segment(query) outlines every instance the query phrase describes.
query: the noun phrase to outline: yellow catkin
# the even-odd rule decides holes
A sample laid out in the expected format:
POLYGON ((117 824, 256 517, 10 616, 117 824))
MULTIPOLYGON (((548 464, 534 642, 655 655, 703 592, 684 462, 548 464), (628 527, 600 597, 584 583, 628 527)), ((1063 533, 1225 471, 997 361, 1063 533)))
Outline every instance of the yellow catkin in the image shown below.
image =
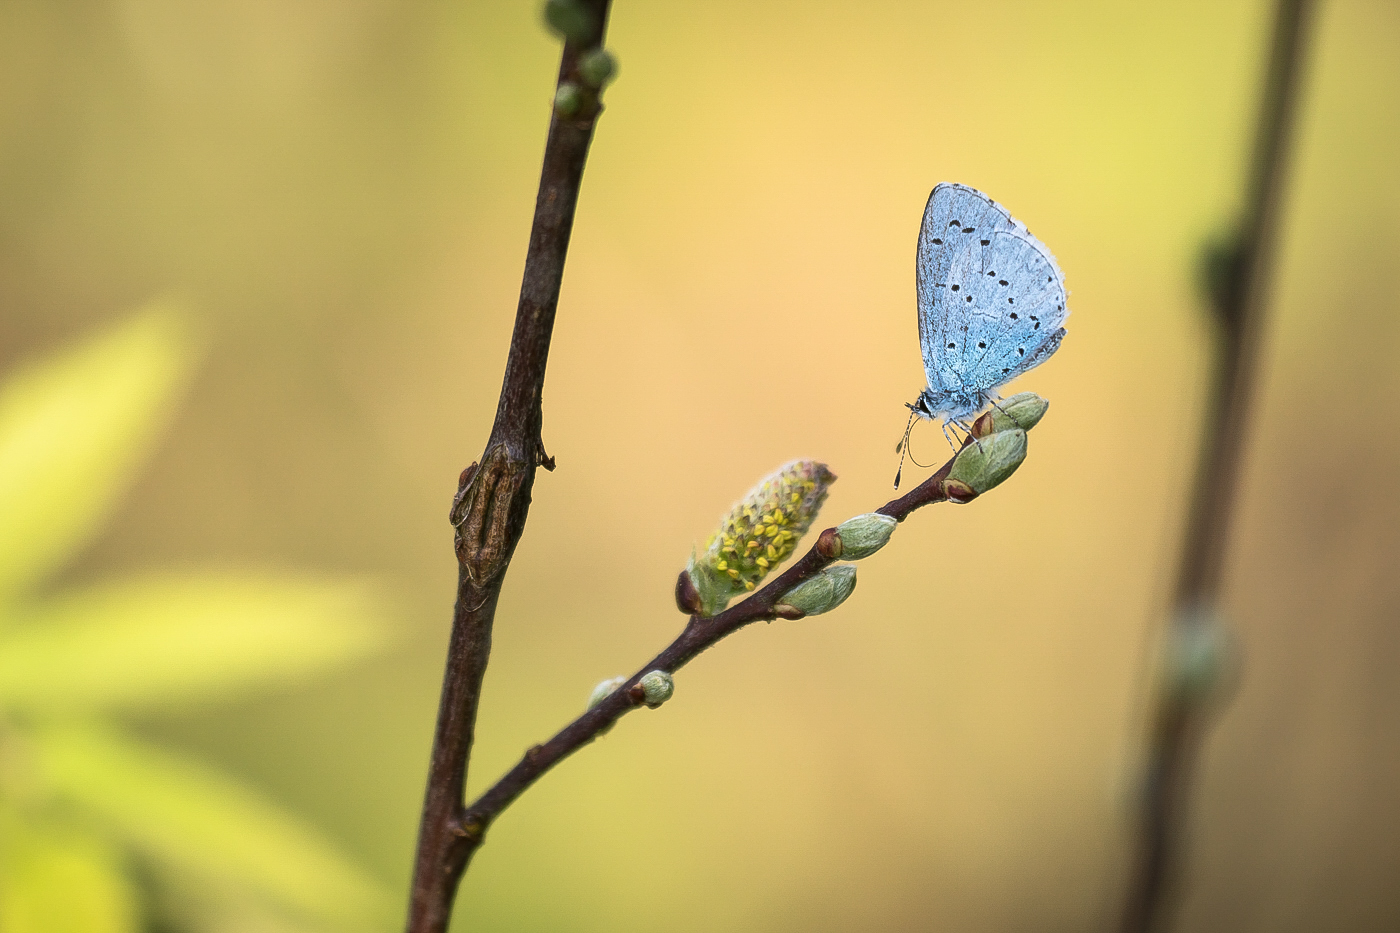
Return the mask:
POLYGON ((690 569, 701 595, 703 613, 709 615, 719 611, 736 595, 753 590, 771 570, 792 554, 796 543, 813 523, 835 477, 824 465, 813 461, 794 461, 765 478, 731 509, 703 550, 692 558, 690 569))

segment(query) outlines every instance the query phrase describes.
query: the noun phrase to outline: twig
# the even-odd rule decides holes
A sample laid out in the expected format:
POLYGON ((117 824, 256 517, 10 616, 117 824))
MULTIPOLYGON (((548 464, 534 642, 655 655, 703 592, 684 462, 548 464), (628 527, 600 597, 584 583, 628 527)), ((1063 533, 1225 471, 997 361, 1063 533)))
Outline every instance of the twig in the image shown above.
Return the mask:
MULTIPOLYGON (((618 719, 643 703, 638 681, 650 671, 674 672, 722 639, 754 621, 787 618, 780 605, 784 595, 837 560, 830 545, 836 529, 826 529, 811 548, 789 568, 741 602, 710 618, 693 615, 680 635, 658 655, 642 667, 598 705, 584 713, 543 744, 531 747, 517 764, 467 808, 462 827, 464 843, 473 849, 482 842, 486 830, 502 811, 553 766, 606 731, 618 719)), ((883 505, 877 512, 901 521, 922 506, 949 500, 945 484, 957 456, 956 452, 938 471, 906 495, 883 505)))
MULTIPOLYGON (((1193 637, 1192 626, 1209 625, 1218 602, 1253 392, 1288 153, 1312 11, 1310 0, 1279 0, 1246 201, 1237 241, 1225 261, 1213 298, 1219 346, 1208 395, 1200 461, 1192 495, 1169 623, 1169 644, 1193 637)), ((1141 933, 1165 927, 1167 900, 1180 857, 1180 837, 1195 761, 1206 727, 1208 696, 1169 684, 1157 701, 1149 726, 1146 774, 1130 878, 1119 929, 1125 933, 1141 933)))
MULTIPOLYGON (((553 468, 541 442, 542 392, 551 335, 582 175, 599 108, 596 97, 586 97, 567 119, 555 112, 551 118, 518 307, 496 417, 481 460, 464 470, 452 512, 460 567, 456 605, 418 839, 407 926, 408 933, 443 933, 447 928, 458 883, 476 843, 464 834, 463 796, 479 698, 490 649, 493 619, 505 572, 524 529, 536 467, 553 468)), ((579 0, 591 17, 585 38, 565 43, 557 82, 578 84, 580 55, 602 44, 610 0, 579 0)))

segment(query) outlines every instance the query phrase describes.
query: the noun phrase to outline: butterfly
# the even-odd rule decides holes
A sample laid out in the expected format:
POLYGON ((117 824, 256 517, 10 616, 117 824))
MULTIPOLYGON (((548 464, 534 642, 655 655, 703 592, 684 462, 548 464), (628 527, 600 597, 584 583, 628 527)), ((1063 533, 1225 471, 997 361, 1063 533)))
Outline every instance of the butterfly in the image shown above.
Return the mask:
POLYGON ((1048 359, 1058 348, 1066 332, 1062 326, 1068 314, 1063 276, 1051 252, 1003 207, 975 189, 960 184, 940 183, 933 189, 924 212, 917 246, 916 269, 919 334, 927 385, 913 404, 901 449, 905 448, 915 416, 970 430, 969 419, 998 398, 996 389, 1048 359))

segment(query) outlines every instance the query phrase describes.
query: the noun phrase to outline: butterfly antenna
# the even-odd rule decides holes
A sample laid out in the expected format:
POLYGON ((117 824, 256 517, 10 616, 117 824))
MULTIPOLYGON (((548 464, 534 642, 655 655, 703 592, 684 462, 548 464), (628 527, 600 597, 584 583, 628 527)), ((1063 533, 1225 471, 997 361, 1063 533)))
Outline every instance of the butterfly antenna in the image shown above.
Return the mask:
MULTIPOLYGON (((916 458, 914 458, 910 450, 909 455, 910 461, 916 465, 922 468, 929 468, 934 464, 923 464, 918 462, 916 458)), ((906 449, 908 449, 908 445, 906 443, 906 449)))
POLYGON ((895 450, 900 454, 900 461, 894 481, 894 488, 898 489, 900 482, 905 455, 908 451, 909 445, 910 434, 916 413, 916 411, 913 405, 907 405, 911 412, 902 437, 895 450))

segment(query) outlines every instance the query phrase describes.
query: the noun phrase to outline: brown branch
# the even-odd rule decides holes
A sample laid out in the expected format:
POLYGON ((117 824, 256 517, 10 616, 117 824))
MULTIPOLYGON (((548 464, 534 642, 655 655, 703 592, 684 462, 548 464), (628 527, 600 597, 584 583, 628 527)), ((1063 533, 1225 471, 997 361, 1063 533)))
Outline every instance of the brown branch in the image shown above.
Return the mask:
MULTIPOLYGON (((1219 598, 1264 325, 1268 286, 1276 243, 1281 200, 1312 11, 1310 0, 1279 0, 1246 203, 1237 238, 1226 255, 1212 296, 1220 344, 1208 394, 1201 454, 1187 522, 1169 623, 1168 644, 1206 635, 1198 627, 1211 625, 1219 598)), ((1209 696, 1168 682, 1149 721, 1147 765, 1129 883, 1119 928, 1124 933, 1142 933, 1163 928, 1167 920, 1167 897, 1176 878, 1181 832, 1195 762, 1206 723, 1209 696)))
MULTIPOLYGON (((519 302, 496 417, 481 460, 463 472, 452 511, 459 567, 457 598, 419 833, 407 924, 407 933, 441 933, 447 929, 458 884, 476 844, 464 821, 463 795, 481 688, 489 656, 494 615, 506 569, 523 532, 537 466, 553 469, 541 443, 542 393, 551 335, 582 174, 600 106, 595 95, 585 93, 569 118, 554 112, 550 123, 519 302)), ((579 56, 601 45, 610 0, 579 0, 590 15, 591 35, 565 43, 557 83, 579 85, 579 56)))
MULTIPOLYGON (((471 849, 479 846, 488 827, 502 811, 554 765, 610 728, 617 719, 643 704, 639 681, 650 671, 675 672, 707 648, 754 621, 796 617, 783 610, 780 600, 797 585, 817 574, 838 559, 832 546, 836 530, 826 529, 811 548, 789 568, 741 602, 712 617, 693 616, 676 639, 599 704, 584 713, 543 744, 531 747, 517 764, 467 808, 461 832, 471 849)), ((882 506, 876 511, 901 521, 919 507, 949 500, 948 477, 957 456, 956 452, 940 469, 911 492, 882 506)), ((990 417, 973 428, 980 435, 991 427, 990 417)), ((958 501, 970 501, 971 493, 963 486, 958 501)))

